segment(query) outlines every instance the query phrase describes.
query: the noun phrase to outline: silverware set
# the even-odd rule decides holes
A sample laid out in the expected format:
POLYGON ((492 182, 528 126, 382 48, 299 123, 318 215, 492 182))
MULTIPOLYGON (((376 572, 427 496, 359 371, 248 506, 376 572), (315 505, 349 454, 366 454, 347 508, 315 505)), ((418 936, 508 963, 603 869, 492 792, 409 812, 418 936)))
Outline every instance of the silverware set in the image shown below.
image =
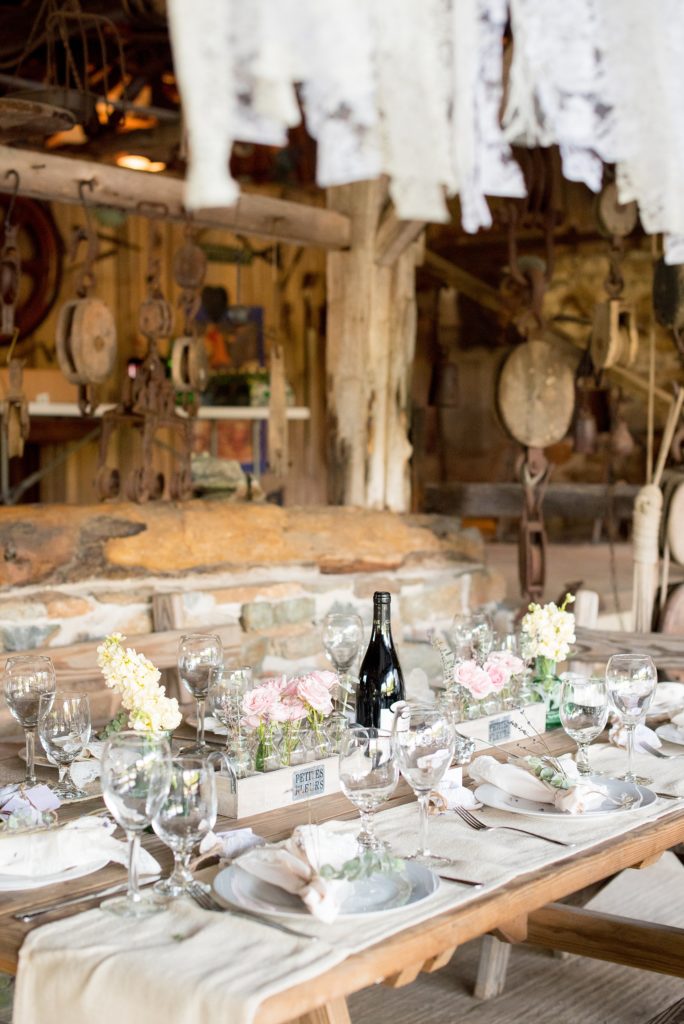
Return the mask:
POLYGON ((665 753, 654 747, 648 743, 640 739, 639 745, 651 755, 657 758, 669 760, 680 759, 684 758, 684 754, 671 754, 665 753))
POLYGON ((188 890, 194 902, 204 910, 225 913, 257 922, 295 937, 311 940, 317 937, 289 927, 279 922, 264 918, 258 914, 249 912, 243 909, 239 910, 233 907, 226 907, 218 902, 214 897, 196 882, 189 885, 188 890))

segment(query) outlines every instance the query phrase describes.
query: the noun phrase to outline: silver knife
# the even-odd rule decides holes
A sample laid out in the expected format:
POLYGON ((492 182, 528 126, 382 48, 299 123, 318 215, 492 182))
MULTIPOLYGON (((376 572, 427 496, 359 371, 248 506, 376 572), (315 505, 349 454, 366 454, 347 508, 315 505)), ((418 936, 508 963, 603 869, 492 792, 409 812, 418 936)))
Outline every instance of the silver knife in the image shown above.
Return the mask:
MULTIPOLYGON (((66 907, 91 900, 104 898, 127 890, 129 882, 125 881, 99 890, 70 897, 24 912, 19 912, 12 915, 14 919, 27 923, 38 917, 66 907)), ((157 880, 158 876, 153 877, 141 883, 139 887, 142 888, 157 880)))

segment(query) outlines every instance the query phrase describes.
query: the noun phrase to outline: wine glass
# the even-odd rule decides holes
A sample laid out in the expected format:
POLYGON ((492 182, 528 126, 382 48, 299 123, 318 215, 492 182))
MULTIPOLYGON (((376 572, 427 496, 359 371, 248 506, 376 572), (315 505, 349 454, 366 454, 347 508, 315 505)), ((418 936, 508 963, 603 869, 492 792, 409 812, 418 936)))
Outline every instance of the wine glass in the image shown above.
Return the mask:
POLYGON ((196 703, 197 726, 196 741, 192 747, 184 748, 183 753, 204 755, 208 750, 204 735, 205 725, 205 704, 210 680, 214 671, 223 665, 223 649, 219 637, 213 634, 189 634, 180 637, 178 652, 178 669, 180 677, 187 690, 194 696, 196 703))
POLYGON ((588 755, 588 745, 601 734, 606 724, 609 710, 606 680, 566 672, 562 677, 559 712, 562 725, 568 736, 577 743, 576 764, 581 775, 590 775, 591 771, 588 755))
POLYGON ((242 729, 242 703, 244 695, 253 688, 254 683, 252 669, 247 666, 239 668, 229 668, 223 665, 213 671, 208 690, 208 707, 212 715, 227 728, 226 751, 239 778, 245 777, 251 766, 251 760, 248 745, 242 729))
POLYGON ((54 696, 56 689, 56 677, 51 658, 43 656, 22 655, 9 657, 6 662, 4 674, 4 687, 7 704, 12 715, 24 727, 26 743, 26 771, 25 782, 32 785, 36 783, 34 760, 35 756, 35 736, 38 720, 40 699, 42 695, 54 696))
POLYGON ((476 612, 471 615, 471 628, 470 641, 472 657, 480 664, 484 662, 493 649, 494 637, 493 621, 490 615, 485 612, 476 612))
POLYGON ((214 827, 217 815, 217 798, 214 769, 204 758, 180 756, 172 760, 169 790, 152 822, 153 830, 165 844, 170 847, 174 855, 173 873, 168 878, 157 882, 154 887, 155 893, 171 899, 187 894, 191 883, 208 891, 210 887, 195 881, 189 868, 189 861, 193 847, 214 827))
POLYGON ((88 695, 81 693, 59 693, 58 695, 44 694, 40 697, 38 731, 40 743, 50 759, 58 764, 59 772, 59 781, 52 791, 63 800, 86 798, 87 793, 76 785, 71 775, 71 765, 87 744, 91 734, 91 717, 88 695))
POLYGON ((141 833, 153 820, 162 806, 170 786, 171 772, 171 758, 169 741, 161 735, 142 732, 124 731, 111 736, 104 744, 101 761, 101 779, 103 795, 106 806, 126 834, 129 849, 128 860, 128 894, 104 902, 101 907, 121 916, 132 917, 144 916, 162 909, 161 905, 140 892, 137 874, 137 858, 141 833))
POLYGON ((363 622, 357 614, 349 612, 342 613, 330 613, 324 618, 322 636, 327 658, 333 664, 338 675, 339 687, 342 697, 342 711, 345 710, 349 696, 354 690, 349 674, 363 640, 363 622))
POLYGON ((428 812, 430 792, 438 786, 451 763, 455 747, 455 735, 448 716, 443 710, 427 704, 406 704, 397 708, 392 741, 395 758, 402 774, 418 798, 420 821, 420 846, 413 858, 428 863, 443 863, 449 859, 433 855, 428 849, 428 812))
POLYGON ((609 698, 620 716, 627 732, 627 770, 623 778, 632 783, 648 784, 651 780, 638 778, 633 771, 634 736, 636 726, 645 716, 654 696, 657 684, 657 672, 655 664, 649 656, 628 654, 616 654, 609 659, 606 670, 606 680, 609 698))
POLYGON ((383 844, 374 833, 373 816, 377 808, 391 797, 398 783, 399 770, 393 755, 390 734, 372 728, 355 725, 348 728, 342 736, 339 757, 339 773, 340 787, 347 798, 359 809, 362 828, 356 839, 362 850, 374 850, 383 848, 383 844))

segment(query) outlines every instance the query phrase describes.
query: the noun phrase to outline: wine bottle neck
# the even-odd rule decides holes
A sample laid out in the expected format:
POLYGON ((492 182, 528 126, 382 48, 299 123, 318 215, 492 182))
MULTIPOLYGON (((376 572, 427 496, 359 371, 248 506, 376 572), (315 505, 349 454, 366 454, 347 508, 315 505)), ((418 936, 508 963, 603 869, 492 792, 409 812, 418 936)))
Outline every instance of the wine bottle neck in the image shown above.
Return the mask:
POLYGON ((391 637, 391 630, 390 611, 388 605, 381 605, 374 609, 373 628, 373 632, 381 635, 385 637, 391 637))

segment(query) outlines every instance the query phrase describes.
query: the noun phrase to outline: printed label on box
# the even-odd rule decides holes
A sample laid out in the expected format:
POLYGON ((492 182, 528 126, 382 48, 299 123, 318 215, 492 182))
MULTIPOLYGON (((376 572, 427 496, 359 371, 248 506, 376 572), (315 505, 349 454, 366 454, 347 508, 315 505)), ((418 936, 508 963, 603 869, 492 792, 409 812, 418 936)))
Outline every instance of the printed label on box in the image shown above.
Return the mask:
POLYGON ((294 772, 292 778, 292 797, 293 801, 324 795, 325 791, 325 767, 322 763, 305 767, 294 772))
POLYGON ((509 715, 504 717, 494 719, 489 722, 488 737, 489 741, 493 743, 497 742, 506 741, 511 738, 511 720, 509 715))

